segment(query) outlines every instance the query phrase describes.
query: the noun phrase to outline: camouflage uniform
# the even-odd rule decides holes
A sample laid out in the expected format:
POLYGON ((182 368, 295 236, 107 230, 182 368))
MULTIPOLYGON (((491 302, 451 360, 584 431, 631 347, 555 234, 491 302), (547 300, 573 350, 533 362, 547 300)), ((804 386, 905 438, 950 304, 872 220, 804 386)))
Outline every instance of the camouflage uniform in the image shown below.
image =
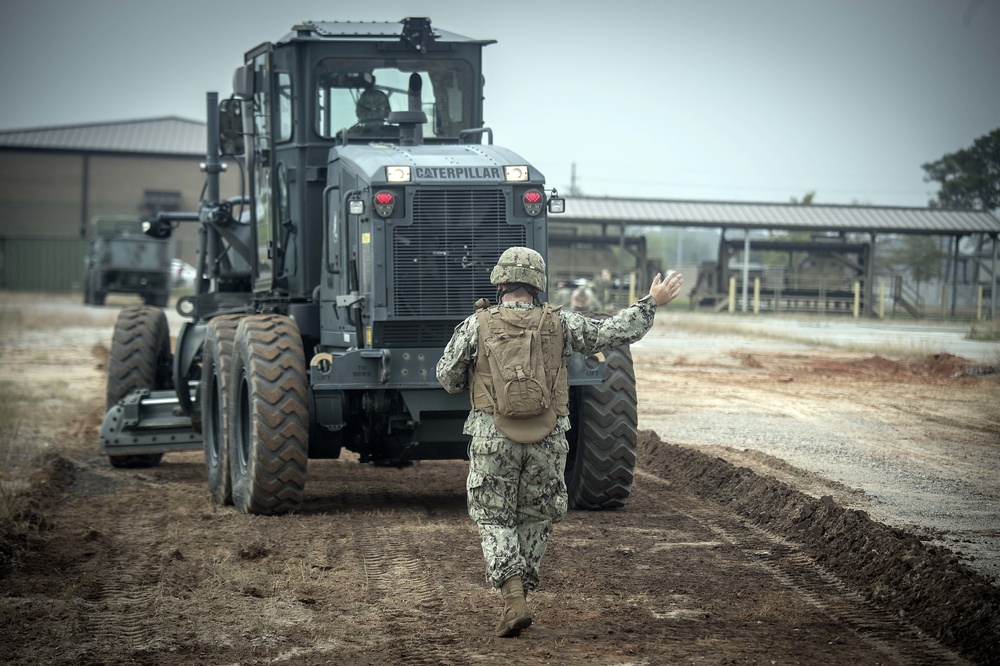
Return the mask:
MULTIPOLYGON (((467 482, 467 498, 470 517, 476 522, 480 533, 488 582, 496 588, 512 576, 521 576, 525 591, 537 588, 539 567, 553 524, 563 518, 567 510, 567 491, 564 477, 568 445, 565 433, 570 429, 569 417, 561 416, 550 434, 535 444, 519 444, 502 435, 495 425, 491 414, 472 409, 463 430, 472 437, 469 449, 470 466, 467 482)), ((568 356, 575 352, 594 354, 632 343, 644 336, 653 324, 656 302, 647 297, 611 318, 599 322, 574 312, 558 311, 563 331, 563 355, 568 356)), ((470 370, 474 367, 478 344, 478 322, 474 314, 458 325, 436 368, 438 380, 449 393, 457 393, 467 388, 470 370)), ((508 303, 501 306, 519 309, 531 309, 535 305, 524 302, 508 303)))

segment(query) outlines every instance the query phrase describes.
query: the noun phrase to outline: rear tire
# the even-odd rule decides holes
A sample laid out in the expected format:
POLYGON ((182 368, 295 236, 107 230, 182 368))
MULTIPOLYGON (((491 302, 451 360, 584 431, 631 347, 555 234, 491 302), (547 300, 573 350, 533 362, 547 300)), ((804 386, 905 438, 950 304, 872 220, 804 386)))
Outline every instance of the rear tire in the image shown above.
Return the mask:
MULTIPOLYGON (((137 306, 122 309, 117 318, 109 357, 106 393, 106 409, 111 409, 123 398, 138 388, 157 390, 172 388, 170 341, 168 324, 164 311, 156 308, 137 306)), ((110 455, 109 462, 114 467, 147 467, 157 465, 163 457, 161 453, 152 454, 110 455)))
POLYGON ((634 476, 637 441, 637 399, 632 358, 628 347, 614 349, 605 354, 606 364, 606 377, 602 385, 587 385, 571 387, 571 415, 572 427, 568 434, 570 444, 565 474, 570 508, 595 510, 622 508, 628 501, 634 476))
POLYGON ((202 372, 199 390, 199 401, 201 405, 201 425, 208 485, 212 500, 219 505, 233 504, 229 469, 230 433, 228 425, 228 404, 233 398, 231 375, 235 337, 240 318, 239 314, 214 317, 208 324, 202 357, 202 372))
POLYGON ((300 334, 294 321, 287 317, 274 315, 258 315, 244 318, 239 324, 234 343, 233 389, 227 425, 230 437, 230 470, 233 503, 243 513, 271 515, 295 511, 302 504, 307 473, 309 418, 305 362, 300 334))

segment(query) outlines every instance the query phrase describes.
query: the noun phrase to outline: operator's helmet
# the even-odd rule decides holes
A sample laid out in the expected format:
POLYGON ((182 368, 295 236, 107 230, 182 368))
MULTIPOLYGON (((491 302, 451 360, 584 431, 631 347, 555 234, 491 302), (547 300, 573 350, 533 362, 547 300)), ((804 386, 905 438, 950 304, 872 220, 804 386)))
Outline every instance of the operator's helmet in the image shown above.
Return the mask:
POLYGON ((524 247, 510 247, 502 253, 490 276, 491 283, 495 285, 514 283, 520 283, 527 284, 541 291, 546 290, 546 272, 544 260, 538 252, 530 248, 524 247))
POLYGON ((368 88, 360 95, 356 104, 356 114, 360 122, 384 121, 388 116, 391 110, 388 96, 383 92, 374 88, 368 88))

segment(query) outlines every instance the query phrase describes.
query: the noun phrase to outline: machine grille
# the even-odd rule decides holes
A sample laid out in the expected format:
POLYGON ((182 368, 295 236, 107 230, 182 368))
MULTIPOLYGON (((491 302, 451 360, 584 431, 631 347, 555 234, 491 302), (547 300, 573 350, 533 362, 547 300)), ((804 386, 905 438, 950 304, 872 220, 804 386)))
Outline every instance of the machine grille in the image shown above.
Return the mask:
POLYGON ((392 240, 393 268, 391 300, 394 314, 398 317, 414 316, 426 319, 463 318, 472 313, 475 301, 482 297, 493 297, 496 288, 490 284, 489 275, 500 254, 509 246, 525 244, 526 235, 525 226, 508 224, 507 204, 503 193, 500 189, 417 190, 411 209, 413 224, 395 229, 392 240))

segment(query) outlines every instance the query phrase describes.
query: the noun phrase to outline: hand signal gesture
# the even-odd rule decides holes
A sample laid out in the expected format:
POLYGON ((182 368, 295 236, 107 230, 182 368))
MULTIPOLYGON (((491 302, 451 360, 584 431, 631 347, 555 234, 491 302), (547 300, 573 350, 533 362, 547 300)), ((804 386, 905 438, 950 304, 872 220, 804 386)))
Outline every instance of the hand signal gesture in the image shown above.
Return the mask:
POLYGON ((657 273, 652 282, 649 293, 654 299, 658 306, 664 305, 675 299, 680 292, 681 287, 683 283, 683 278, 681 274, 674 271, 669 271, 666 277, 661 282, 661 274, 657 273))

